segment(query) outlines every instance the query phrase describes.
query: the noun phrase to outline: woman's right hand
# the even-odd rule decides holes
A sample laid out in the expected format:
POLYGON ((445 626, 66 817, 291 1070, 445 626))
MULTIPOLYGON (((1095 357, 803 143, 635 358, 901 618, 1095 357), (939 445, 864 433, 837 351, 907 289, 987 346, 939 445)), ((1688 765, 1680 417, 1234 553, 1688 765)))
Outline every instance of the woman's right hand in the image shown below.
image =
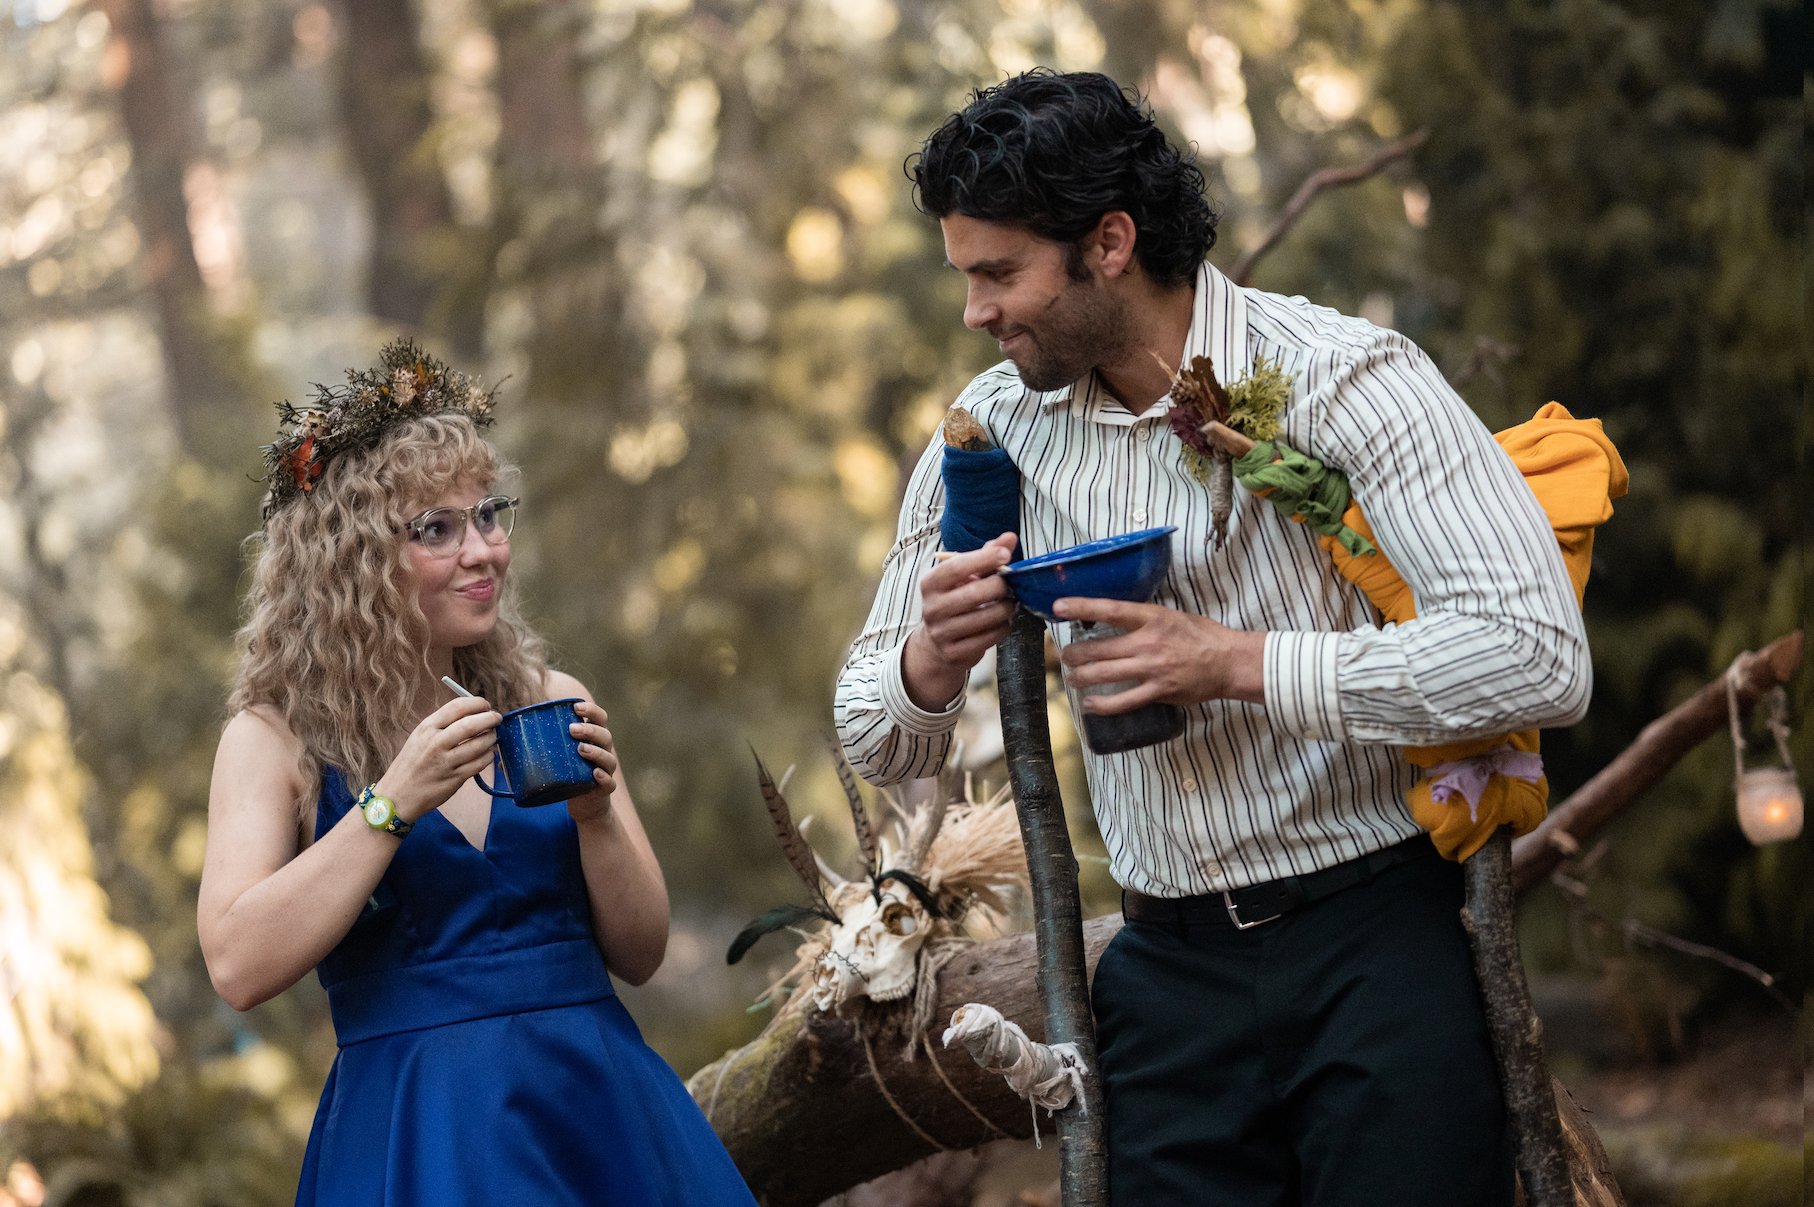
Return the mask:
POLYGON ((500 715, 483 697, 456 697, 419 722, 374 789, 393 802, 401 819, 413 822, 446 802, 464 781, 485 770, 492 761, 500 715))

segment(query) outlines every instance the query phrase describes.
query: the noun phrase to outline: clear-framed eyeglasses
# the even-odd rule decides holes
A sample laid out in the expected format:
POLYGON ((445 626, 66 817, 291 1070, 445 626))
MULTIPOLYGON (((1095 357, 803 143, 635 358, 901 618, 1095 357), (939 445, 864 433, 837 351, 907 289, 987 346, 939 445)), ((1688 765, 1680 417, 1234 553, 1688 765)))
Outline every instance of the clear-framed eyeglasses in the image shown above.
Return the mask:
POLYGON ((409 539, 434 556, 452 556, 464 545, 469 522, 489 545, 502 545, 508 541, 517 514, 519 498, 493 494, 466 508, 441 507, 429 510, 407 521, 403 527, 409 539))

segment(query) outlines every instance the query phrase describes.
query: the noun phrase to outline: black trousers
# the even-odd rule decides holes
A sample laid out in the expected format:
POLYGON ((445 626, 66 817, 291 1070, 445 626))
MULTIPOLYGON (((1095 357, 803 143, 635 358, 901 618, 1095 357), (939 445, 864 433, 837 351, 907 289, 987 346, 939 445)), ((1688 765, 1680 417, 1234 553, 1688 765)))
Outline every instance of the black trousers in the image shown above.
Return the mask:
POLYGON ((1225 921, 1128 923, 1099 959, 1093 992, 1110 1153, 1110 1196, 1115 1207, 1505 1207, 1513 1203, 1511 1140, 1477 984, 1459 915, 1463 888, 1459 866, 1432 856, 1390 867, 1373 878, 1243 932, 1225 921))

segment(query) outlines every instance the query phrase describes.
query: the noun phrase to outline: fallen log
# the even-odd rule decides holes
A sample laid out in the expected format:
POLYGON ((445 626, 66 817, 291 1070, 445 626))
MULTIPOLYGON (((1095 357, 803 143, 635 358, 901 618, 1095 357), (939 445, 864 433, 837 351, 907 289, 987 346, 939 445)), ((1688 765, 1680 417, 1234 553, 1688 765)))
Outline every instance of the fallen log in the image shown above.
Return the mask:
MULTIPOLYGON (((913 1060, 904 1059, 906 1011, 866 1005, 844 1018, 809 1009, 794 1011, 750 1043, 694 1073, 687 1084, 760 1200, 772 1207, 811 1207, 840 1192, 942 1150, 967 1149, 1004 1137, 1025 1139, 1034 1135, 1034 1115, 998 1075, 983 1073, 961 1047, 946 1051, 933 1034, 913 1060)), ((938 1028, 965 1002, 987 1001, 1021 1024, 1032 1038, 1044 1041, 1044 1016, 1036 976, 1038 955, 1033 934, 1026 932, 979 945, 947 963, 939 978, 938 1028)), ((1084 923, 1085 961, 1090 972, 1122 920, 1116 914, 1084 923)), ((1040 1120, 1042 1134, 1053 1143, 1054 1124, 1040 1120)))

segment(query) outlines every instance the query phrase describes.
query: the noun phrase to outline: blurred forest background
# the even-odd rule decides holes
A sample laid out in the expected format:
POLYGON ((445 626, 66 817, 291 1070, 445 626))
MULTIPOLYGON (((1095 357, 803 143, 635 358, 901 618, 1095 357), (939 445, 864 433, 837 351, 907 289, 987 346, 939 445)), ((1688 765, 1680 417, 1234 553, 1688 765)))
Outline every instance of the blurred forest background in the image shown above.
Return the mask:
MULTIPOLYGON (((243 1016, 213 996, 195 944, 193 910, 247 534, 257 525, 257 445, 271 439, 274 402, 366 363, 399 330, 503 387, 498 439, 524 470, 516 568, 560 659, 604 700, 675 901, 675 938, 658 979, 626 996, 652 1041, 683 1075, 755 1033, 765 1017, 746 1013, 781 945, 726 971, 728 936, 788 893, 745 745, 799 771, 791 796, 809 811, 843 807, 823 744, 834 672, 865 611, 908 465, 959 388, 996 353, 960 324, 962 284, 910 200, 901 162, 969 90, 1036 64, 1105 71, 1147 93, 1166 127, 1199 149, 1224 221, 1214 259, 1225 268, 1259 242, 1305 176, 1427 129, 1423 148, 1358 186, 1325 195, 1258 267, 1253 282, 1397 326, 1428 349, 1489 426, 1514 422, 1551 397, 1604 422, 1629 463, 1633 488, 1601 535, 1587 606, 1598 675, 1592 715, 1545 745, 1558 798, 1735 657, 1806 623, 1809 577, 1806 11, 1789 0, 419 0, 0 0, 0 1177, 1 1202, 181 1204, 285 1204, 334 1042, 314 980, 243 1016)), ((1721 735, 1694 752, 1614 826, 1589 884, 1598 923, 1543 887, 1524 909, 1525 944, 1559 1072, 1594 1111, 1634 1203, 1799 1202, 1807 939, 1810 841, 1752 849, 1733 823, 1731 744, 1721 735), (1627 944, 1617 924, 1628 917, 1749 961, 1778 977, 1778 996, 1716 964, 1627 944)), ((1070 741, 1062 735, 1089 913, 1116 909, 1070 741)), ((1799 764, 1814 768, 1805 670, 1789 693, 1799 764)), ((1754 721, 1753 762, 1772 749, 1754 721)))

